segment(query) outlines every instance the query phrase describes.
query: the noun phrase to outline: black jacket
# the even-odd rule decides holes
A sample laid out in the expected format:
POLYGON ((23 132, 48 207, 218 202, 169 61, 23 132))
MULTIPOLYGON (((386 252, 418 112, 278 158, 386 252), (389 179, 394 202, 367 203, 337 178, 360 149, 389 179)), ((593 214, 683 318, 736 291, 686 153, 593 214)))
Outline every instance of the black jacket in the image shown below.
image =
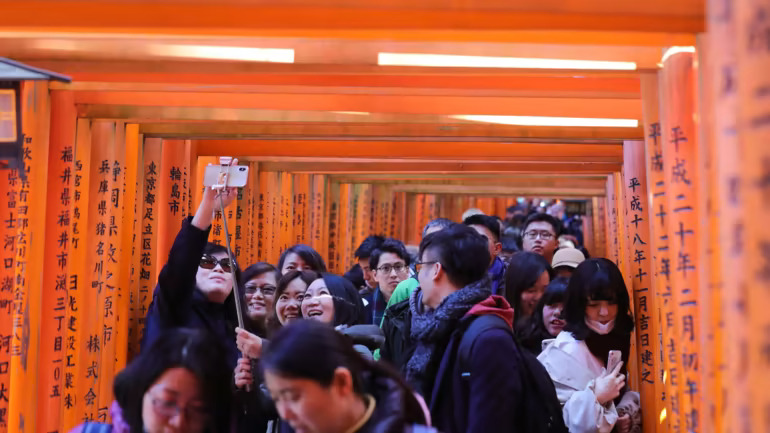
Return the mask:
POLYGON ((180 327, 206 329, 221 340, 226 349, 226 355, 229 365, 234 368, 240 355, 235 342, 235 329, 237 325, 237 314, 235 309, 234 292, 229 295, 224 304, 209 302, 203 293, 196 289, 196 274, 205 247, 207 243, 210 229, 201 230, 191 224, 192 216, 184 220, 181 228, 170 250, 168 259, 158 277, 158 283, 154 291, 153 300, 147 313, 144 333, 141 347, 151 344, 163 330, 180 327))
POLYGON ((409 304, 409 298, 390 306, 386 312, 382 328, 383 333, 385 336, 385 342, 380 352, 381 359, 386 361, 393 365, 398 371, 403 371, 406 364, 414 351, 414 344, 410 341, 411 321, 411 312, 409 304))

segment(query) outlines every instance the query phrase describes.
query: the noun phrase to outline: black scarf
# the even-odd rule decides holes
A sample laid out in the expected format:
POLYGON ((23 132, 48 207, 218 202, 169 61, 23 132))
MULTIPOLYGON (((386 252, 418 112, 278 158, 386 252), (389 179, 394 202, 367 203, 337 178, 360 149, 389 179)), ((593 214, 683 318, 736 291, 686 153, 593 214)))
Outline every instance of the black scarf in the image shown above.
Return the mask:
POLYGON ((469 285, 447 296, 435 310, 426 310, 421 303, 422 297, 421 289, 415 290, 410 297, 410 309, 412 314, 410 335, 411 339, 416 345, 415 351, 406 366, 406 379, 418 392, 427 397, 431 396, 433 378, 451 333, 456 329, 458 323, 472 307, 490 296, 491 292, 487 278, 469 285))

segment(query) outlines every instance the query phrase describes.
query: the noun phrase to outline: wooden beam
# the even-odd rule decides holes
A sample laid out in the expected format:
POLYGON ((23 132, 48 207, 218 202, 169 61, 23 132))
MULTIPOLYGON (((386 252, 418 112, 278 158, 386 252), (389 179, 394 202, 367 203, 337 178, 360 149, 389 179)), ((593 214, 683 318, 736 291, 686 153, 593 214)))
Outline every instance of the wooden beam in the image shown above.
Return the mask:
POLYGON ((559 187, 537 187, 527 186, 523 187, 513 186, 476 186, 444 185, 420 184, 412 184, 402 185, 392 185, 393 191, 426 194, 454 194, 483 195, 519 195, 584 197, 599 196, 605 194, 604 188, 581 188, 559 187))
POLYGON ((290 34, 297 29, 311 31, 318 37, 341 31, 356 32, 365 31, 381 37, 399 33, 449 32, 453 34, 468 32, 538 30, 563 30, 669 32, 697 33, 704 30, 704 10, 702 1, 609 2, 597 0, 581 2, 559 1, 539 1, 518 2, 507 7, 495 2, 474 2, 470 8, 464 3, 449 7, 443 2, 429 6, 421 3, 422 10, 407 2, 392 2, 387 6, 362 2, 359 7, 345 7, 338 3, 311 3, 307 6, 290 5, 269 7, 241 2, 220 2, 216 4, 189 2, 182 7, 177 3, 145 2, 17 0, 4 3, 4 12, 0 17, 0 27, 15 31, 80 32, 155 34, 192 34, 258 36, 266 30, 283 31, 290 34))
MULTIPOLYGON (((232 120, 239 117, 244 118, 238 110, 214 110, 194 109, 167 111, 160 107, 113 107, 86 107, 80 113, 82 117, 128 119, 141 122, 140 129, 145 135, 164 138, 181 137, 204 139, 314 140, 341 140, 370 141, 374 140, 411 141, 495 141, 502 142, 525 141, 546 141, 607 143, 618 144, 625 138, 644 138, 643 128, 568 128, 459 123, 422 123, 398 121, 377 123, 328 122, 238 122, 232 120), (175 117, 204 117, 205 111, 210 113, 209 121, 169 121, 162 123, 155 117, 145 117, 154 114, 175 117)), ((393 119, 407 119, 411 116, 398 116, 393 119)))
POLYGON ((269 75, 252 77, 206 74, 145 74, 137 77, 130 74, 79 74, 73 77, 73 83, 52 83, 51 89, 86 91, 190 92, 306 94, 342 94, 397 95, 406 93, 422 96, 463 96, 540 97, 639 99, 640 93, 639 80, 635 78, 615 77, 596 77, 580 78, 545 76, 515 76, 505 77, 476 74, 463 76, 387 76, 383 77, 362 75, 349 77, 344 75, 294 76, 269 75))
POLYGON ((336 173, 463 173, 471 172, 490 173, 524 172, 545 174, 572 173, 576 172, 581 173, 604 174, 619 170, 621 164, 615 163, 555 163, 539 162, 535 163, 525 162, 476 163, 471 161, 461 163, 449 162, 434 162, 427 164, 423 162, 405 162, 391 163, 386 161, 373 163, 339 162, 328 163, 319 161, 317 162, 270 162, 260 163, 260 169, 266 171, 283 171, 303 173, 331 174, 336 173))
POLYGON ((291 140, 197 140, 197 151, 199 155, 213 155, 252 156, 259 160, 266 160, 265 157, 311 157, 382 158, 423 158, 435 160, 440 159, 523 159, 530 158, 546 160, 550 158, 556 159, 573 158, 577 162, 582 158, 599 161, 603 158, 618 162, 622 161, 622 145, 607 144, 545 143, 508 142, 461 142, 439 141, 435 142, 382 140, 363 143, 347 140, 341 141, 291 140))
POLYGON ((242 108, 280 110, 337 111, 369 113, 437 114, 446 115, 502 115, 642 119, 640 100, 599 98, 588 100, 576 98, 494 97, 383 95, 253 94, 198 92, 179 93, 175 92, 77 91, 75 95, 76 104, 158 106, 165 107, 201 107, 242 108))

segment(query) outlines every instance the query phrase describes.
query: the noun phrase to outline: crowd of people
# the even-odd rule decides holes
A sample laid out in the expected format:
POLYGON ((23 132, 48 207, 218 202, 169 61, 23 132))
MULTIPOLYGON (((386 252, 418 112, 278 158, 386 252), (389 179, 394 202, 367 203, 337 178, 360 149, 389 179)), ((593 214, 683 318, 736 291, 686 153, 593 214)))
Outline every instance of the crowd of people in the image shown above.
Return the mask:
POLYGON ((625 382, 633 328, 628 291, 618 267, 607 259, 589 257, 576 233, 567 233, 564 219, 520 205, 510 208, 504 220, 471 209, 458 223, 441 217, 425 225, 416 256, 399 240, 372 234, 355 250, 356 265, 341 277, 328 272, 322 256, 306 244, 286 248, 276 265, 260 262, 241 269, 223 247, 208 242, 213 212, 221 199, 226 206, 237 196, 235 190, 205 190, 196 214, 184 221, 161 272, 148 314, 141 352, 115 379, 111 426, 87 423, 75 429, 79 432, 104 431, 137 433, 182 432, 295 432, 299 433, 410 432, 640 432, 639 396, 625 382), (609 365, 612 352, 620 352, 620 363, 609 365), (239 326, 237 304, 242 308, 243 326, 239 326))

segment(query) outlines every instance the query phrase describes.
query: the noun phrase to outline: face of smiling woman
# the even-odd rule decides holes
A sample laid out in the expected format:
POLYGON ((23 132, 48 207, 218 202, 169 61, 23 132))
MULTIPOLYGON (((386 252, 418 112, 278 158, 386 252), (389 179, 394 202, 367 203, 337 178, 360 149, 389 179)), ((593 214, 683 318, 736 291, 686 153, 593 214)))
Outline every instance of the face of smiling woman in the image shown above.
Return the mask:
POLYGON ((312 320, 316 320, 323 323, 334 324, 334 305, 331 294, 323 279, 320 278, 312 282, 305 293, 301 308, 302 313, 302 317, 312 320))
POLYGON ((300 278, 296 278, 287 285, 287 287, 275 302, 276 315, 280 323, 284 326, 294 320, 301 318, 301 306, 305 291, 307 290, 306 284, 300 278))

